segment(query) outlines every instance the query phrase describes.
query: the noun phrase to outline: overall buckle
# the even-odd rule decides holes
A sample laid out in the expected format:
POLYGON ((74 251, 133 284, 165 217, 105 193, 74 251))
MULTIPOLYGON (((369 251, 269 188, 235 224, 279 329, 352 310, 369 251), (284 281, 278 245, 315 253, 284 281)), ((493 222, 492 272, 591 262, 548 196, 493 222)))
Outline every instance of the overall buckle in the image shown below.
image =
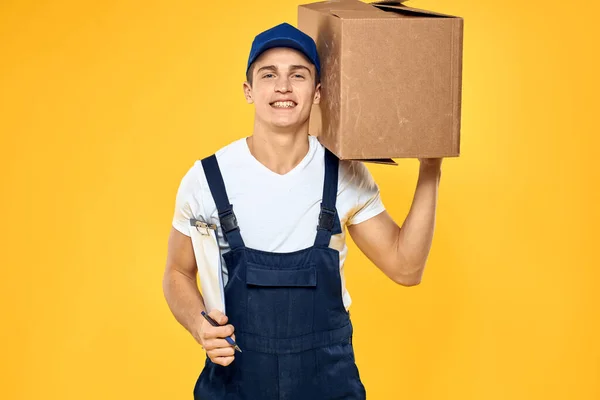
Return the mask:
POLYGON ((335 210, 331 210, 322 206, 321 207, 321 211, 319 217, 318 229, 332 231, 334 227, 336 212, 335 210))
POLYGON ((221 227, 224 233, 228 233, 234 230, 239 229, 237 219, 232 209, 226 211, 222 214, 219 214, 219 216, 221 227))

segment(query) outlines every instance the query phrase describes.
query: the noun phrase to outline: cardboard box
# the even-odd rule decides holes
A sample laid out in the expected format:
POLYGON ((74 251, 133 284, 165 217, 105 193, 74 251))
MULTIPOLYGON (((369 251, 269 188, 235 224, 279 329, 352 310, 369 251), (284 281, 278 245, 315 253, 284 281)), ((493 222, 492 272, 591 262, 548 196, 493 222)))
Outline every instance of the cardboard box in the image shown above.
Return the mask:
POLYGON ((463 18, 408 7, 399 2, 366 3, 356 0, 338 0, 300 5, 298 9, 298 28, 312 37, 316 42, 321 61, 322 100, 320 106, 313 106, 309 130, 310 134, 318 137, 323 144, 340 158, 393 163, 392 158, 441 157, 460 156, 463 18))

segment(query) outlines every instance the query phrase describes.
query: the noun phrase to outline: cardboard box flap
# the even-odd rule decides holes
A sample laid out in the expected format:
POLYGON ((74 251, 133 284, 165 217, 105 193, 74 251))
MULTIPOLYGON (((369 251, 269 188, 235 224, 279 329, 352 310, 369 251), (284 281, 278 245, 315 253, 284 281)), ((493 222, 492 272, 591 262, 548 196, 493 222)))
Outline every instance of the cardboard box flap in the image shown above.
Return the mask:
POLYGON ((356 161, 366 162, 378 164, 388 165, 392 165, 397 166, 398 164, 392 159, 357 159, 356 161))
POLYGON ((353 13, 357 13, 356 15, 361 12, 365 13, 364 18, 375 16, 385 17, 385 15, 389 13, 378 9, 367 3, 357 0, 331 0, 329 1, 325 1, 307 4, 302 6, 312 10, 318 11, 324 13, 330 13, 342 18, 353 15, 353 13))
POLYGON ((370 5, 379 9, 383 11, 403 13, 410 15, 421 15, 431 17, 437 17, 456 18, 455 16, 439 13, 421 9, 406 6, 403 4, 406 0, 402 1, 383 1, 370 3, 370 5))
POLYGON ((330 13, 335 16, 342 19, 364 19, 375 18, 379 19, 388 18, 399 18, 400 16, 393 13, 387 12, 374 8, 370 10, 356 10, 334 9, 330 10, 330 13))
POLYGON ((353 10, 358 11, 363 10, 368 11, 374 9, 371 5, 358 0, 332 0, 328 1, 324 1, 313 3, 305 4, 301 6, 318 11, 325 12, 329 12, 334 9, 341 10, 353 10))

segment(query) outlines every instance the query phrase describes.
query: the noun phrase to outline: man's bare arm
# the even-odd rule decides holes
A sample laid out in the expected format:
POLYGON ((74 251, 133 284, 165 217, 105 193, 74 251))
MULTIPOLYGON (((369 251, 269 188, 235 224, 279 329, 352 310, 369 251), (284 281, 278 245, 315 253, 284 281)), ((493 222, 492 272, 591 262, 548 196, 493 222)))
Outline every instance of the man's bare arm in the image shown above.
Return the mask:
POLYGON ((171 227, 168 243, 168 249, 166 265, 163 280, 163 291, 169 307, 178 322, 189 331, 196 340, 200 343, 200 327, 203 319, 201 312, 205 310, 205 305, 201 294, 198 289, 196 277, 197 273, 197 267, 192 245, 191 238, 171 227))
POLYGON ((441 173, 441 159, 426 159, 421 161, 417 186, 411 208, 402 226, 398 226, 386 211, 375 217, 361 223, 349 226, 348 231, 359 249, 387 276, 395 282, 405 286, 414 286, 420 283, 431 247, 434 231, 438 190, 441 173))
POLYGON ((201 294, 198 289, 196 278, 197 274, 197 266, 190 237, 186 236, 172 227, 169 238, 167 261, 163 281, 163 291, 169 307, 178 322, 187 329, 201 346, 205 349, 208 356, 214 363, 224 366, 231 364, 235 357, 235 350, 224 338, 231 336, 235 340, 234 328, 231 324, 227 324, 228 318, 220 310, 214 309, 208 314, 222 326, 213 327, 202 317, 201 312, 205 310, 205 305, 201 294))

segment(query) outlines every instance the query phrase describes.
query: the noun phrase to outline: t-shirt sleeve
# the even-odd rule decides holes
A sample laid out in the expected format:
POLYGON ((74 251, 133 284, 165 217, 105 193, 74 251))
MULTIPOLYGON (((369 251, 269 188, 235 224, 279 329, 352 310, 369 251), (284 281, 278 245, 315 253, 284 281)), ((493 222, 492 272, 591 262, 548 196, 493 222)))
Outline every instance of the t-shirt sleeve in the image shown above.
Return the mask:
POLYGON ((193 211, 192 207, 195 200, 196 194, 199 188, 196 168, 194 166, 188 170, 181 181, 176 196, 174 213, 172 223, 173 227, 186 236, 191 236, 190 229, 190 219, 193 218, 193 211))
POLYGON ((346 225, 354 225, 365 221, 379 214, 385 210, 380 194, 379 188, 366 166, 361 161, 352 161, 346 165, 347 167, 346 175, 347 183, 347 190, 351 191, 353 196, 356 200, 354 211, 348 218, 346 225))

